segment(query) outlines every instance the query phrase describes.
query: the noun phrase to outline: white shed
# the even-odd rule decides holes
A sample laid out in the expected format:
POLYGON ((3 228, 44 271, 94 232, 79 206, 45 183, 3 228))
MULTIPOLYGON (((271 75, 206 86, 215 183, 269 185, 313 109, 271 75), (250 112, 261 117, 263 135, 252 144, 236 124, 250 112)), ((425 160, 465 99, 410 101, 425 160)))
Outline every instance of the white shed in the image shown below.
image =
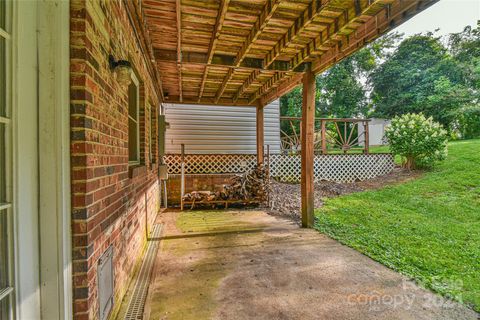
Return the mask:
MULTIPOLYGON (((220 153, 237 154, 256 154, 256 107, 220 106, 212 106, 184 104, 164 104, 165 117, 170 126, 166 129, 165 149, 166 153, 180 153, 181 144, 185 144, 187 154, 216 154, 220 153)), ((264 107, 264 133, 265 145, 270 145, 270 153, 280 153, 280 141, 279 100, 277 100, 264 107)))
MULTIPOLYGON (((375 146, 384 145, 387 143, 384 141, 385 129, 389 125, 391 121, 386 119, 375 118, 371 118, 369 124, 369 146, 375 146)), ((363 133, 364 129, 363 126, 359 126, 358 133, 360 137, 359 140, 359 145, 363 146, 365 139, 363 133)))

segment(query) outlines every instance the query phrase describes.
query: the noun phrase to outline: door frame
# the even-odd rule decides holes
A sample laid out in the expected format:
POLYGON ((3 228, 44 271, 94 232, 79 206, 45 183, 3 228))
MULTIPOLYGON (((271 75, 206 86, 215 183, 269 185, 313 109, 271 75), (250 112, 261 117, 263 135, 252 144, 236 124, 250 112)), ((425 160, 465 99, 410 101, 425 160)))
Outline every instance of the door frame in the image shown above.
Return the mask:
POLYGON ((42 0, 33 2, 27 1, 16 1, 10 2, 12 6, 12 85, 10 90, 12 99, 12 156, 14 231, 14 273, 15 293, 14 314, 16 319, 72 319, 72 279, 70 181, 70 140, 69 84, 70 4, 68 0, 42 0))
POLYGON ((72 297, 71 211, 70 148, 70 4, 68 0, 58 0, 54 1, 37 1, 38 37, 38 84, 39 92, 38 97, 39 119, 39 195, 40 265, 40 281, 41 313, 42 319, 72 319, 73 314, 72 297))

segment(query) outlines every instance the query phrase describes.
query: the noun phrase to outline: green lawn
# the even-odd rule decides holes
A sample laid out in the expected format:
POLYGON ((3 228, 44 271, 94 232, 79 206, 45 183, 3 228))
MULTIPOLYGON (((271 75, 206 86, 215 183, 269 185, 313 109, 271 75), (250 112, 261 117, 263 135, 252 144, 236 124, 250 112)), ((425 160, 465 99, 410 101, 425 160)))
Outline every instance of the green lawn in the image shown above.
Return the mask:
POLYGON ((455 298, 480 311, 480 140, 450 142, 448 159, 416 180, 378 190, 356 193, 326 200, 325 206, 316 210, 317 221, 316 229, 365 254, 389 267, 415 279, 421 284, 438 292, 455 298))

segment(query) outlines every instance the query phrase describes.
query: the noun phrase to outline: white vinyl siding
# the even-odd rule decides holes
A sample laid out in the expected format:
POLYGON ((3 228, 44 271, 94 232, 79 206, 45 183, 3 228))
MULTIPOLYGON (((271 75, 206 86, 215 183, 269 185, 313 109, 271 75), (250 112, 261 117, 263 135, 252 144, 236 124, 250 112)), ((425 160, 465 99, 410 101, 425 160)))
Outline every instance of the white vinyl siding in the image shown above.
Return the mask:
MULTIPOLYGON (((166 120, 169 124, 166 134, 166 153, 180 153, 180 145, 185 144, 186 153, 191 154, 256 154, 256 107, 217 106, 174 104, 164 104, 166 120)), ((270 153, 280 153, 279 101, 277 100, 264 107, 265 145, 270 145, 270 153)))

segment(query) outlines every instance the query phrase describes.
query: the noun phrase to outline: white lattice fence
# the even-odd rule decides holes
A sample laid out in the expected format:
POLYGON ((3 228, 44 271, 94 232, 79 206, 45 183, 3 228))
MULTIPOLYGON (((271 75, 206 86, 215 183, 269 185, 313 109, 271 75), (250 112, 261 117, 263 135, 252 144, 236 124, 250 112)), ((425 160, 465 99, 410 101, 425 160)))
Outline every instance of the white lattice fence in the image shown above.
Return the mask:
MULTIPOLYGON (((392 154, 342 154, 340 155, 315 155, 314 164, 315 181, 326 180, 340 182, 349 182, 367 180, 391 172, 395 166, 392 154)), ((256 165, 256 155, 246 154, 227 154, 223 155, 215 154, 191 154, 185 156, 185 174, 205 174, 238 173, 247 171, 253 169, 256 165)), ((278 180, 286 182, 296 182, 300 181, 301 171, 301 160, 300 155, 284 155, 276 154, 270 156, 270 175, 278 180)), ((168 168, 169 174, 181 174, 181 154, 168 154, 164 156, 164 161, 168 168)))
MULTIPOLYGON (((315 155, 314 166, 315 181, 326 180, 340 182, 351 182, 359 180, 362 181, 386 174, 392 171, 394 167, 394 160, 391 154, 344 154, 340 155, 315 155)), ((300 155, 270 155, 270 172, 271 176, 285 182, 296 182, 300 181, 301 171, 301 160, 300 155)))
MULTIPOLYGON (((253 169, 256 165, 256 155, 252 154, 190 154, 185 156, 185 174, 191 174, 240 173, 253 169)), ((164 156, 164 163, 167 165, 169 174, 181 174, 181 154, 168 154, 164 156)))

